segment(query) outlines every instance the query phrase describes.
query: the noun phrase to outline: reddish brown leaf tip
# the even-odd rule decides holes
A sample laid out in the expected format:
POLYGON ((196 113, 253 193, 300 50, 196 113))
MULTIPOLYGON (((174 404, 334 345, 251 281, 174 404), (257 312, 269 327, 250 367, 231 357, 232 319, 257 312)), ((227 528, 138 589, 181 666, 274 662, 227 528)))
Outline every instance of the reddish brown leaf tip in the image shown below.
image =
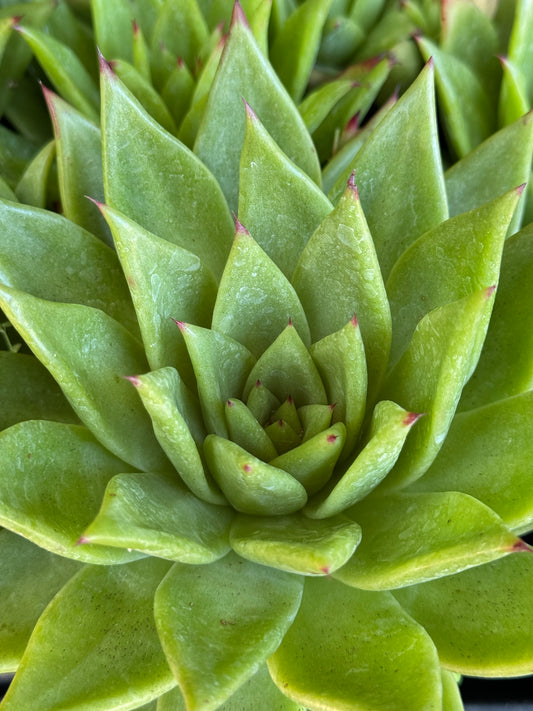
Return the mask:
POLYGON ((182 333, 186 330, 186 323, 172 318, 172 319, 182 333))
POLYGON ((485 290, 486 297, 487 299, 491 297, 495 291, 496 289, 496 285, 494 285, 487 287, 485 290))
POLYGON ((521 196, 525 189, 527 185, 525 182, 516 188, 516 192, 518 196, 521 196))
POLYGON ((258 119, 256 114, 252 108, 248 103, 245 98, 241 96, 241 98, 244 104, 246 113, 246 117, 251 120, 258 120, 258 119))
POLYGON ((245 464, 243 467, 243 471, 246 473, 250 473, 252 470, 252 465, 248 464, 245 464))
POLYGON ((289 317, 288 324, 289 327, 293 327, 294 325, 292 320, 291 317, 289 317))
POLYGON ((231 408, 232 407, 233 407, 235 403, 230 399, 228 400, 227 401, 227 406, 231 408))
POLYGON ((90 539, 84 536, 82 536, 76 541, 75 545, 81 545, 85 544, 90 543, 90 539))
POLYGON ((240 2, 236 0, 233 9, 230 25, 230 29, 234 27, 235 25, 240 24, 249 29, 249 24, 240 2))
POLYGON ((289 395, 287 399, 287 403, 290 405, 294 404, 293 403, 293 399, 291 395, 289 395))
POLYGON ((135 18, 134 20, 133 18, 132 25, 133 33, 134 35, 138 35, 140 30, 138 23, 135 18))
POLYGON ((352 196, 355 200, 359 200, 359 195, 357 186, 355 180, 355 169, 351 174, 347 182, 347 187, 349 191, 351 191, 352 196))
POLYGON ((255 387, 259 388, 259 386, 260 388, 262 384, 260 380, 260 379, 258 379, 255 384, 255 387))
POLYGON ((130 381, 135 387, 139 387, 143 384, 138 376, 123 376, 124 379, 130 381))
POLYGON ((116 78, 116 75, 112 68, 111 63, 107 62, 103 55, 97 47, 97 51, 100 71, 103 75, 104 73, 113 78, 116 78))
POLYGON ((326 439, 328 443, 334 443, 338 438, 338 436, 333 434, 329 434, 326 439))
POLYGON ((244 225, 240 222, 235 213, 233 213, 233 215, 235 223, 235 236, 240 235, 245 235, 249 237, 251 236, 249 232, 244 225))
POLYGON ((412 412, 407 414, 403 421, 403 425, 406 426, 411 426, 419 419, 424 416, 425 413, 416 413, 412 412))
POLYGON ((351 317, 350 322, 354 328, 357 328, 358 326, 358 320, 355 314, 354 314, 352 318, 351 317))
POLYGON ((84 195, 84 197, 93 203, 102 212, 105 207, 105 203, 101 202, 94 198, 88 195, 84 195))
POLYGON ((335 408, 337 404, 336 402, 329 405, 330 410, 333 411, 335 408))
POLYGON ((511 548, 509 552, 529 552, 529 553, 533 552, 533 548, 530 546, 523 540, 519 538, 511 548))
POLYGON ((324 566, 320 568, 320 572, 325 575, 327 576, 330 574, 330 570, 331 570, 330 566, 324 566))
POLYGON ((278 420, 278 423, 277 423, 280 428, 283 428, 285 425, 285 423, 283 419, 278 420))

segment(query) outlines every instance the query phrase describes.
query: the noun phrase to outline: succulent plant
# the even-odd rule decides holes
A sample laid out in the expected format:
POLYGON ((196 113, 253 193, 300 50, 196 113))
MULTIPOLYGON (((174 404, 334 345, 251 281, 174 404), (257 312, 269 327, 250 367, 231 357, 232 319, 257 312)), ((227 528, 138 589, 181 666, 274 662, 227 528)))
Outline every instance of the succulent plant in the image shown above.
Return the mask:
MULTIPOLYGON (((0 626, 0 672, 17 670, 1 711, 146 709, 152 711, 277 709, 460 710, 459 676, 519 676, 532 672, 533 557, 521 537, 533 528, 531 437, 533 224, 520 229, 533 149, 532 115, 521 116, 444 172, 439 144, 431 60, 406 92, 381 115, 355 157, 333 203, 322 190, 319 159, 306 124, 237 4, 216 72, 209 84, 190 150, 127 87, 125 66, 100 59, 101 88, 92 112, 44 90, 53 124, 59 198, 64 215, 43 209, 51 160, 47 153, 27 164, 24 185, 34 204, 0 201, 0 307, 23 340, 19 352, 10 325, 0 357, 1 425, 0 450, 0 587, 4 603, 0 626)), ((57 45, 50 44, 49 66, 70 70, 57 45)), ((47 36, 20 29, 41 54, 47 36)), ((193 9, 195 2, 163 5, 193 9)), ((104 3, 92 3, 96 19, 104 3)))

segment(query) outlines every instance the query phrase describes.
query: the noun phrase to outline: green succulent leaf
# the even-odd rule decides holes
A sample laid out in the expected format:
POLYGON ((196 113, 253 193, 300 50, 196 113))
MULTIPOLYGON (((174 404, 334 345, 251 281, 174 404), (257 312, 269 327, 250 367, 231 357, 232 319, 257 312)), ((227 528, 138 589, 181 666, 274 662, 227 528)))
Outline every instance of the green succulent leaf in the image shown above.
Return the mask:
POLYGON ((394 263, 404 250, 420 235, 444 221, 448 216, 438 139, 433 90, 433 66, 429 62, 412 85, 384 117, 358 153, 353 164, 356 173, 362 204, 375 245, 384 279, 386 279, 394 263))
POLYGON ((508 55, 510 60, 516 65, 523 75, 526 81, 527 94, 530 104, 533 104, 533 80, 531 76, 531 68, 533 65, 533 44, 531 40, 533 29, 533 5, 531 0, 517 0, 513 25, 509 43, 508 55))
POLYGON ((275 340, 283 330, 289 320, 293 321, 295 328, 306 343, 310 343, 309 329, 304 311, 291 284, 245 229, 238 225, 233 245, 221 281, 213 312, 212 328, 244 345, 256 357, 260 356, 275 340))
POLYGON ((469 212, 450 219, 423 235, 408 248, 396 263, 387 282, 393 325, 393 343, 391 359, 395 363, 407 346, 420 319, 433 309, 464 297, 490 284, 496 284, 499 276, 502 250, 507 231, 522 190, 519 188, 511 191, 503 196, 469 212), (445 253, 450 256, 443 259, 445 253))
POLYGON ((168 78, 161 92, 161 96, 168 108, 177 127, 179 127, 185 115, 190 104, 195 86, 195 81, 191 72, 185 63, 178 61, 175 68, 168 78))
POLYGON ((471 380, 467 383, 459 406, 461 410, 471 409, 494 401, 530 390, 533 385, 533 296, 531 285, 533 278, 533 224, 529 226, 508 240, 503 251, 501 279, 495 301, 493 314, 480 360, 471 380))
POLYGON ((238 342, 216 331, 182 323, 177 323, 184 338, 193 366, 197 381, 199 397, 207 430, 227 438, 227 429, 225 417, 225 404, 228 399, 241 392, 254 362, 254 358, 247 348, 238 342))
POLYGON ((111 708, 120 708, 129 711, 171 689, 175 684, 159 642, 153 616, 153 599, 156 588, 169 568, 169 563, 154 557, 121 566, 88 566, 74 576, 48 606, 38 622, 23 658, 17 675, 6 695, 3 706, 6 711, 30 711, 37 707, 43 711, 53 711, 59 708, 89 708, 93 711, 107 711, 111 708))
POLYGON ((283 153, 261 123, 251 108, 246 104, 246 128, 240 160, 239 181, 239 219, 246 227, 260 246, 278 266, 288 279, 290 279, 302 251, 312 233, 332 209, 332 205, 315 183, 283 153))
POLYGON ((457 675, 444 669, 443 668, 442 673, 443 707, 443 711, 465 711, 462 701, 458 682, 457 675))
MULTIPOLYGON (((378 385, 388 361, 391 335, 390 312, 376 254, 354 182, 350 180, 349 184, 333 212, 324 219, 307 244, 301 256, 293 276, 293 283, 307 316, 313 342, 340 331, 356 315, 365 349, 369 380, 373 390, 378 385)), ((316 353, 325 348, 314 344, 316 353)), ((332 370, 338 372, 339 367, 332 366, 332 370)), ((356 367, 355 362, 350 365, 351 370, 356 367)), ((337 403, 338 394, 333 401, 337 403)))
POLYGON ((56 142, 59 189, 63 213, 66 217, 100 238, 108 244, 112 244, 109 230, 97 208, 86 196, 90 196, 93 200, 104 201, 101 152, 101 135, 98 127, 52 92, 44 90, 53 123, 56 142))
POLYGON ((1 453, 0 486, 1 491, 0 520, 4 526, 52 552, 77 560, 102 564, 113 564, 138 558, 138 554, 130 554, 126 551, 94 546, 85 547, 76 545, 83 531, 96 514, 107 483, 113 475, 125 470, 128 466, 104 449, 85 428, 52 422, 34 420, 18 424, 0 433, 0 449, 1 453), (21 451, 25 453, 23 457, 15 455, 21 451))
POLYGON ((4 429, 25 420, 42 419, 75 424, 80 422, 57 384, 49 373, 36 358, 31 355, 4 351, 0 351, 0 402, 4 404, 0 409, 0 430, 4 429))
POLYGON ((152 35, 157 38, 157 42, 161 42, 177 57, 181 57, 191 69, 194 68, 202 47, 208 38, 208 28, 199 6, 197 0, 163 0, 152 35))
POLYGON ((216 709, 236 691, 238 687, 253 675, 278 646, 294 619, 301 600, 302 582, 297 577, 248 562, 230 553, 224 558, 208 566, 193 567, 176 564, 158 588, 155 599, 155 618, 163 647, 190 710, 210 711, 216 709))
POLYGON ((393 402, 383 401, 376 406, 373 415, 368 440, 356 457, 319 493, 309 502, 305 509, 306 516, 317 519, 326 518, 341 512, 348 508, 371 492, 387 475, 397 460, 409 431, 418 418, 415 414, 408 412, 393 402))
POLYGON ((452 490, 441 493, 400 493, 360 502, 345 513, 362 527, 363 539, 352 559, 334 575, 343 583, 367 590, 383 590, 403 587, 459 572, 468 568, 486 563, 513 552, 521 542, 506 527, 501 519, 489 508, 472 497, 452 490))
POLYGON ((320 184, 320 172, 316 152, 300 115, 256 43, 243 15, 240 6, 236 4, 229 36, 226 41, 222 58, 207 101, 205 112, 195 143, 195 152, 202 159, 218 180, 232 210, 237 211, 238 201, 238 178, 239 160, 245 132, 245 120, 241 97, 251 106, 282 151, 318 184, 320 184))
POLYGON ((226 402, 225 412, 229 435, 231 440, 254 456, 264 461, 269 461, 273 459, 277 456, 277 451, 272 441, 247 405, 235 398, 232 398, 226 402))
POLYGON ((407 615, 388 592, 368 592, 347 587, 333 580, 317 580, 310 578, 305 581, 302 603, 295 620, 278 649, 269 660, 269 669, 276 683, 289 697, 310 708, 358 710, 379 708, 386 697, 388 711, 441 711, 441 674, 436 651, 427 633, 407 615), (420 675, 420 667, 424 667, 424 676, 420 675))
POLYGON ((404 485, 419 478, 427 469, 437 454, 445 438, 458 404, 462 389, 476 366, 486 333, 492 307, 494 287, 490 287, 430 311, 418 324, 407 348, 401 358, 388 375, 381 395, 403 404, 412 411, 426 414, 403 449, 393 471, 389 475, 383 486, 387 489, 404 485))
POLYGON ((15 671, 19 664, 35 624, 48 603, 63 586, 80 568, 81 564, 63 557, 55 555, 35 545, 21 536, 4 529, 0 531, 0 593, 2 600, 2 622, 0 626, 0 673, 15 671))
POLYGON ((504 126, 513 122, 521 117, 528 112, 530 108, 530 104, 527 98, 526 87, 526 78, 514 64, 507 58, 501 57, 500 59, 502 66, 503 74, 500 92, 500 99, 498 109, 498 114, 499 124, 504 126))
POLYGON ((136 311, 148 361, 153 370, 167 366, 175 366, 191 380, 191 367, 185 344, 173 321, 189 321, 200 326, 209 326, 216 295, 216 283, 210 271, 195 254, 149 232, 117 210, 105 205, 99 206, 111 229, 119 258, 126 277, 136 311))
POLYGON ((258 381, 277 397, 280 402, 284 402, 290 396, 298 406, 309 404, 328 404, 326 392, 318 371, 303 341, 293 324, 289 323, 276 339, 264 352, 249 373, 244 390, 244 397, 247 398, 258 381))
POLYGON ((311 0, 302 4, 292 13, 276 36, 270 51, 270 59, 277 74, 295 102, 299 102, 304 94, 315 61, 318 54, 323 27, 333 0, 311 0))
POLYGON ((45 144, 28 165, 15 188, 16 196, 20 202, 43 209, 46 205, 48 181, 53 161, 56 155, 56 142, 53 140, 45 144))
POLYGON ((531 588, 533 581, 533 555, 523 552, 450 576, 395 591, 394 595, 405 609, 427 630, 436 645, 443 666, 451 671, 478 676, 520 676, 530 673, 533 661, 532 609, 531 588))
POLYGON ((7 287, 0 286, 0 304, 10 320, 59 384, 80 420, 89 427, 109 450, 135 467, 149 471, 168 467, 168 462, 157 445, 148 416, 130 385, 123 377, 128 374, 146 371, 147 367, 141 346, 120 324, 99 310, 75 304, 62 304, 37 298, 7 287))
POLYGON ((52 83, 60 95, 89 119, 94 121, 98 121, 99 97, 98 90, 91 77, 74 52, 68 47, 49 35, 37 29, 24 26, 19 27, 19 31, 34 53, 52 83))
POLYGON ((0 279, 4 285, 27 291, 40 298, 59 302, 76 303, 100 309, 127 327, 133 334, 137 333, 136 319, 123 275, 115 253, 99 240, 72 222, 55 213, 6 201, 0 201, 0 279), (34 268, 39 263, 39 269, 34 268))
POLYGON ((290 572, 306 575, 327 575, 341 567, 352 555, 361 540, 361 529, 357 524, 342 516, 333 517, 323 521, 312 521, 299 514, 270 517, 253 517, 239 514, 232 525, 230 535, 231 546, 242 557, 257 563, 290 572))
POLYGON ((145 554, 196 565, 210 563, 225 555, 230 549, 228 540, 229 528, 233 513, 229 508, 210 505, 198 499, 179 482, 168 477, 151 473, 141 474, 126 474, 115 476, 108 484, 101 508, 97 516, 83 534, 83 543, 94 543, 136 550, 145 554))
POLYGON ((202 446, 205 435, 199 402, 196 396, 185 385, 175 369, 169 367, 138 376, 133 376, 129 379, 134 384, 141 399, 152 420, 154 431, 159 443, 183 481, 194 494, 204 501, 216 504, 226 503, 217 486, 205 471, 198 447, 202 446))
MULTIPOLYGON (((529 181, 533 151, 533 112, 523 117, 492 135, 477 148, 447 170, 445 175, 446 189, 449 201, 450 215, 454 216, 478 207, 512 189, 529 181)), ((521 200, 510 227, 510 233, 514 232, 519 226, 524 206, 521 200)))
POLYGON ((129 62, 133 61, 133 20, 134 16, 130 2, 123 0, 91 0, 91 11, 96 43, 103 55, 112 59, 124 59, 129 62))
POLYGON ((455 417, 439 455, 424 476, 412 485, 411 491, 460 491, 475 497, 494 510, 512 530, 522 533, 529 531, 533 523, 533 499, 530 493, 533 488, 529 482, 531 478, 532 443, 528 424, 533 416, 533 392, 529 392, 510 398, 501 400, 472 411, 461 413, 455 417))
MULTIPOLYGON (((312 133, 319 127, 339 100, 343 98, 354 86, 354 80, 347 78, 341 78, 328 82, 311 91, 299 105, 299 110, 309 132, 312 133)), ((327 191, 324 185, 324 191, 327 191)))
POLYGON ((280 401, 259 379, 252 386, 247 397, 247 406, 259 423, 263 425, 270 420, 272 413, 281 405, 280 401))
POLYGON ((228 500, 234 508, 243 513, 263 516, 288 514, 301 509, 307 501, 307 495, 304 487, 293 477, 285 471, 258 459, 235 443, 216 435, 208 435, 204 443, 204 453, 209 469, 228 500))
POLYGON ((196 254, 218 280, 230 248, 233 229, 230 215, 219 187, 205 166, 182 144, 165 131, 146 112, 106 64, 102 61, 102 123, 104 182, 106 202, 154 234, 196 254))

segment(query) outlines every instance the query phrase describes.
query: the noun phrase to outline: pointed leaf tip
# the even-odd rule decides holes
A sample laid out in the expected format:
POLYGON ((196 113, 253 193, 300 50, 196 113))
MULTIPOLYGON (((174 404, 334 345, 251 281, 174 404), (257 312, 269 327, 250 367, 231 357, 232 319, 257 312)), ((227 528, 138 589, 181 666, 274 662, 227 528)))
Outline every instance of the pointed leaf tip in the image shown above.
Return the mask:
POLYGON ((262 384, 260 379, 258 379, 255 384, 255 387, 260 388, 262 384))
POLYGON ((350 319, 350 323, 352 324, 354 328, 357 328, 359 324, 358 325, 358 320, 355 314, 354 314, 352 318, 350 319))
POLYGON ((228 399, 227 401, 227 405, 228 407, 232 407, 236 404, 230 399, 228 399))
POLYGON ((247 118, 254 121, 258 120, 258 118, 256 114, 250 105, 246 100, 245 98, 241 96, 241 98, 244 104, 247 118))
POLYGON ((132 25, 133 33, 134 35, 138 35, 140 30, 139 25, 136 19, 134 18, 132 21, 132 25))
POLYGON ((234 4, 233 9, 230 25, 230 31, 235 25, 240 24, 244 25, 248 30, 250 27, 248 21, 239 0, 236 0, 234 4))
POLYGON ((243 467, 243 471, 246 473, 250 473, 252 470, 252 465, 248 464, 245 464, 243 467))
POLYGON ((509 551, 513 553, 518 552, 526 552, 531 553, 533 552, 533 548, 526 543, 522 538, 518 538, 509 551))
POLYGON ((352 195, 355 200, 359 200, 359 194, 357 186, 355 180, 355 169, 351 174, 348 180, 347 185, 348 189, 351 191, 352 195))
POLYGON ((496 285, 491 285, 485 289, 486 298, 488 299, 492 296, 496 289, 496 285))
POLYGON ((235 236, 240 235, 245 235, 249 237, 251 236, 249 232, 246 228, 239 220, 235 213, 233 213, 233 215, 235 223, 235 236))
POLYGON ((182 333, 185 331, 187 326, 185 322, 180 321, 173 318, 172 319, 182 333))
POLYGON ((85 544, 90 543, 90 539, 84 536, 82 536, 76 541, 75 545, 81 545, 85 544))
POLYGON ((412 426, 419 419, 424 416, 425 413, 417 413, 411 412, 404 418, 403 423, 406 426, 412 426))
POLYGON ((98 47, 97 46, 97 51, 100 71, 103 75, 105 72, 108 76, 116 79, 118 77, 115 73, 112 68, 111 63, 106 60, 98 47))
POLYGON ((516 192, 519 197, 521 196, 525 189, 527 185, 526 181, 516 188, 516 192))
POLYGON ((330 443, 334 443, 338 438, 338 436, 334 434, 329 434, 326 439, 327 442, 330 443))

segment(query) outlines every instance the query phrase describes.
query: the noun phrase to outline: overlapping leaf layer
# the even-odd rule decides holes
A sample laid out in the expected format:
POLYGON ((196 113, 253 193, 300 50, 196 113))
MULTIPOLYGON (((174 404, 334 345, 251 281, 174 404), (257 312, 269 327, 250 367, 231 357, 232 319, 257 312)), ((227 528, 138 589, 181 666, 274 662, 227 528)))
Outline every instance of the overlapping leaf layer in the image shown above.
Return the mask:
MULTIPOLYGON (((533 529, 532 442, 532 225, 522 227, 533 149, 533 120, 507 103, 503 130, 467 123, 446 127, 464 157, 444 172, 433 85, 444 104, 458 100, 447 71, 482 109, 473 76, 462 80, 454 62, 475 63, 478 53, 452 60, 468 18, 492 28, 468 2, 448 3, 440 49, 431 45, 435 20, 433 3, 404 3, 401 13, 380 2, 247 2, 236 6, 224 40, 216 21, 230 12, 227 2, 92 0, 92 22, 100 51, 100 91, 96 84, 94 44, 72 6, 30 2, 22 20, 11 6, 0 13, 0 48, 22 78, 33 52, 55 90, 44 89, 55 135, 29 160, 21 158, 37 136, 17 123, 17 102, 0 91, 13 127, 2 139, 7 169, 0 202, 0 307, 23 343, 0 351, 0 389, 3 405, 0 436, 0 671, 17 671, 1 711, 145 709, 151 711, 339 710, 454 711, 461 708, 458 675, 519 676, 533 669, 533 557, 519 536, 533 529), (363 62, 302 98, 313 70, 373 56, 385 41, 387 27, 408 32, 415 17, 427 22, 420 52, 433 56, 399 99, 386 104, 350 141, 338 128, 369 110, 391 70, 390 60, 363 62)), ((532 61, 515 30, 503 86, 508 94, 532 61)), ((531 3, 518 2, 514 22, 532 22, 531 3)), ((515 103, 526 110, 527 99, 515 89, 515 103)))

